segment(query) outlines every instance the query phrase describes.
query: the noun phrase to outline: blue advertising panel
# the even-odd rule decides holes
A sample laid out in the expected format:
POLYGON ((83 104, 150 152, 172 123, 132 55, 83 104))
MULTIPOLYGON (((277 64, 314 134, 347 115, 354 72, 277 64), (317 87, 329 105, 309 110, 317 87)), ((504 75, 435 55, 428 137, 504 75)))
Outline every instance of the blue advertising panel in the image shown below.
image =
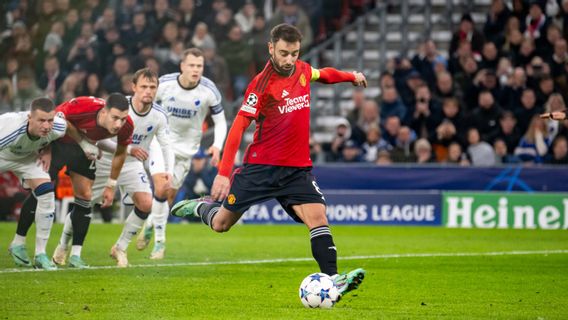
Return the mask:
MULTIPOLYGON (((437 191, 403 191, 399 192, 352 190, 328 190, 324 192, 327 203, 327 216, 330 224, 395 225, 423 225, 438 226, 442 224, 441 193, 437 191)), ((295 223, 275 200, 253 206, 242 217, 242 223, 267 224, 278 224, 295 223)))
POLYGON ((369 166, 323 165, 314 167, 313 172, 316 177, 319 186, 323 189, 353 189, 376 190, 448 190, 505 191, 537 192, 535 191, 556 192, 568 191, 568 171, 565 166, 535 166, 531 167, 513 166, 484 168, 480 167, 440 166, 413 166, 409 165, 391 166, 369 166))

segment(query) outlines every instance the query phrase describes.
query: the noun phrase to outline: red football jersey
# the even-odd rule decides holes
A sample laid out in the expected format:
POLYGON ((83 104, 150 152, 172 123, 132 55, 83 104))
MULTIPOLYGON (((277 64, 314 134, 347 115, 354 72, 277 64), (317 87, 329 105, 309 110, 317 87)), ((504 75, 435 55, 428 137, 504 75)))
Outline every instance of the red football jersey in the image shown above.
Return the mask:
MULTIPOLYGON (((98 113, 106 104, 105 100, 94 97, 88 97, 84 96, 75 98, 63 103, 56 108, 56 113, 63 115, 65 119, 75 126, 80 132, 93 142, 109 138, 114 136, 104 128, 98 126, 96 121, 98 113)), ((117 134, 117 143, 125 146, 131 143, 134 126, 129 115, 126 122, 117 134)), ((60 140, 65 143, 72 143, 76 142, 68 135, 66 135, 60 140)))
POLYGON ((238 114, 245 117, 253 118, 256 122, 256 128, 253 142, 248 146, 244 159, 244 163, 297 167, 307 167, 312 166, 309 147, 310 121, 310 82, 312 75, 311 65, 297 59, 294 73, 288 77, 278 74, 269 61, 263 71, 256 76, 249 85, 245 94, 245 98, 238 114))

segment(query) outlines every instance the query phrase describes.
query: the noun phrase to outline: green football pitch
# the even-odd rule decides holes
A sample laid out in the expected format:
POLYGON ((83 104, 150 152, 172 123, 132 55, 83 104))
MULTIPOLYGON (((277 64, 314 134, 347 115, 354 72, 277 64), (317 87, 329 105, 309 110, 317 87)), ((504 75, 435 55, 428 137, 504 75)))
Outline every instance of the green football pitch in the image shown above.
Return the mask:
MULTIPOLYGON (((121 225, 92 224, 82 255, 92 268, 86 271, 63 268, 49 272, 15 267, 6 250, 13 236, 16 224, 3 222, 0 226, 0 241, 3 252, 0 256, 0 319, 256 319, 568 319, 568 232, 536 230, 474 230, 419 227, 383 227, 333 226, 332 230, 338 250, 340 271, 361 267, 367 269, 367 276, 359 289, 346 296, 332 310, 304 309, 298 297, 298 286, 305 276, 319 270, 312 258, 307 230, 302 226, 265 226, 239 225, 226 234, 216 234, 200 224, 169 225, 166 258, 158 263, 147 258, 149 251, 137 252, 133 242, 129 251, 130 268, 117 269, 107 253, 121 231, 121 225)), ((50 255, 62 230, 62 225, 55 225, 48 248, 50 255)), ((28 251, 33 254, 33 228, 28 240, 28 251)))

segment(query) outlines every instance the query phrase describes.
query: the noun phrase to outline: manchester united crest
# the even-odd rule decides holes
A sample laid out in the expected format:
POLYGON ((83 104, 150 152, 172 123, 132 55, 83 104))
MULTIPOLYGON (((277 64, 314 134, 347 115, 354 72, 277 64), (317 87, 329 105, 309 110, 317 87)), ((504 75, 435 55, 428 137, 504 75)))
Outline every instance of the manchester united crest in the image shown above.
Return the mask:
POLYGON ((306 85, 306 78, 304 74, 301 74, 301 75, 299 80, 302 87, 305 87, 306 85))
POLYGON ((233 205, 236 201, 236 198, 234 194, 229 194, 227 198, 227 201, 229 205, 233 205))

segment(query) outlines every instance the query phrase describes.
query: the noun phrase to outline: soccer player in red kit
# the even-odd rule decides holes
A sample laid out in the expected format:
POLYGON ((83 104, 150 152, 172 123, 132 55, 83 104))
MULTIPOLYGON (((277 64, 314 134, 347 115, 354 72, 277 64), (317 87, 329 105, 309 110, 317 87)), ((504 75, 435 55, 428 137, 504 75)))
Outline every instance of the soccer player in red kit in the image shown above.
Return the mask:
POLYGON ((52 144, 52 159, 50 169, 50 174, 54 180, 63 166, 67 165, 67 172, 71 179, 75 199, 73 209, 66 218, 63 232, 59 243, 53 255, 53 261, 59 265, 64 265, 68 251, 68 243, 71 237, 73 241, 69 261, 70 267, 84 268, 89 266, 81 259, 81 249, 89 227, 91 216, 91 191, 95 176, 95 158, 100 156, 99 149, 94 145, 97 141, 117 136, 117 148, 112 163, 111 173, 103 194, 103 208, 111 205, 114 197, 117 178, 127 155, 127 147, 131 142, 134 125, 128 114, 129 105, 125 96, 119 93, 113 93, 105 100, 94 97, 77 97, 59 105, 56 109, 57 114, 67 120, 68 128, 66 136, 52 144))
POLYGON ((364 75, 358 72, 345 72, 330 68, 316 69, 298 59, 302 35, 295 27, 287 24, 280 24, 272 29, 268 47, 271 58, 261 73, 256 76, 248 86, 243 103, 230 130, 225 146, 225 151, 211 191, 211 199, 186 200, 177 203, 171 210, 171 214, 177 216, 199 216, 203 222, 218 232, 226 232, 236 223, 247 209, 254 204, 275 198, 295 221, 306 224, 310 231, 312 253, 322 272, 332 276, 339 291, 342 295, 358 287, 366 272, 361 268, 339 276, 337 272, 337 254, 325 212, 325 199, 311 172, 312 165, 309 148, 310 104, 310 82, 315 81, 326 83, 351 82, 354 86, 367 85, 364 75), (257 122, 253 141, 248 147, 244 157, 244 167, 235 171, 230 179, 235 157, 244 132, 253 120, 257 122), (214 201, 223 201, 222 205, 214 201))

